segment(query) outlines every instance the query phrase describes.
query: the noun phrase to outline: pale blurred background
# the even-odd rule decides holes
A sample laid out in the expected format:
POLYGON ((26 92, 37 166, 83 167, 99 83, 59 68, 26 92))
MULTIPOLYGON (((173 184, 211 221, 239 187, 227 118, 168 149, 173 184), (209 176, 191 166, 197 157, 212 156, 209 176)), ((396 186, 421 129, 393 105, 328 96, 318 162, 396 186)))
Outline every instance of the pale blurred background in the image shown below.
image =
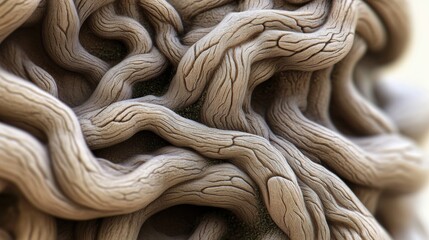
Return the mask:
MULTIPOLYGON (((408 0, 413 28, 413 35, 408 50, 401 60, 386 70, 386 77, 389 79, 399 80, 408 82, 425 89, 429 95, 429 73, 428 75, 429 66, 429 0, 408 0)), ((429 184, 426 188, 419 196, 418 202, 419 202, 418 212, 427 229, 429 229, 429 184)), ((429 139, 427 139, 424 145, 429 156, 429 139)))

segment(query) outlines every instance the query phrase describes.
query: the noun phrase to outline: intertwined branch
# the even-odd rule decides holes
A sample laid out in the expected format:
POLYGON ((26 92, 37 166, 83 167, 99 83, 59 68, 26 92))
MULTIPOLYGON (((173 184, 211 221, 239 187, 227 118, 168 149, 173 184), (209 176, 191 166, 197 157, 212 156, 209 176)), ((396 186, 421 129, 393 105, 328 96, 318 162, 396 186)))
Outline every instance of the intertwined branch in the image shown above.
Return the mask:
POLYGON ((422 187, 428 168, 422 153, 413 141, 421 139, 427 127, 426 121, 408 121, 416 116, 426 120, 429 113, 419 95, 378 80, 377 69, 395 60, 403 51, 409 35, 406 9, 402 0, 201 0, 195 1, 173 0, 2 0, 0 6, 0 238, 35 239, 161 239, 169 236, 193 239, 391 239, 419 233, 411 215, 403 214, 400 221, 391 218, 391 211, 410 212, 403 198, 422 187))

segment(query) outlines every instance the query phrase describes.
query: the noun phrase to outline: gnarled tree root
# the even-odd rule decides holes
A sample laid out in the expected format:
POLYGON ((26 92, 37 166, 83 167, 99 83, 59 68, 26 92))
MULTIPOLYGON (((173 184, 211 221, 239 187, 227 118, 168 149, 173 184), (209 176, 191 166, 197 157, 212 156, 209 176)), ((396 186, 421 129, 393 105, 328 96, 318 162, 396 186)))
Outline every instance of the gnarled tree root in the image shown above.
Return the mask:
POLYGON ((0 239, 245 239, 406 239, 414 234, 425 236, 406 202, 408 196, 422 187, 428 171, 426 159, 414 142, 423 138, 429 113, 424 95, 398 88, 394 83, 376 81, 375 70, 399 57, 407 43, 409 26, 402 0, 240 0, 202 0, 198 1, 166 0, 22 0, 0 2, 0 166, 0 239), (404 217, 391 217, 392 208, 404 217))

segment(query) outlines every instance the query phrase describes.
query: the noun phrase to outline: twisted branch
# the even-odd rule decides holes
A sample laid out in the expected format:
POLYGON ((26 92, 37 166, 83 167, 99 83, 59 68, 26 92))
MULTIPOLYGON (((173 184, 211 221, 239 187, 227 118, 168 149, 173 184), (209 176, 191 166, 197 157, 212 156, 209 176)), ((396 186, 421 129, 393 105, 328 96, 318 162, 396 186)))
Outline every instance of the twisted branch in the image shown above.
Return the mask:
POLYGON ((428 127, 426 101, 422 95, 389 82, 379 82, 372 75, 377 68, 398 59, 407 43, 409 26, 403 1, 347 0, 243 0, 189 1, 169 0, 65 0, 0 1, 0 183, 0 216, 13 216, 7 223, 0 217, 0 238, 37 239, 73 238, 78 239, 137 239, 148 236, 160 238, 175 234, 192 239, 385 239, 424 233, 411 215, 397 221, 388 214, 393 209, 411 213, 403 199, 423 186, 428 169, 425 158, 413 140, 420 140, 428 127), (181 219, 180 205, 189 208, 190 222, 183 221, 183 225, 170 226, 168 218, 181 219), (111 46, 116 46, 124 52, 112 54, 111 46), (8 195, 16 197, 16 203, 6 201, 8 195), (418 115, 420 120, 408 121, 418 115))

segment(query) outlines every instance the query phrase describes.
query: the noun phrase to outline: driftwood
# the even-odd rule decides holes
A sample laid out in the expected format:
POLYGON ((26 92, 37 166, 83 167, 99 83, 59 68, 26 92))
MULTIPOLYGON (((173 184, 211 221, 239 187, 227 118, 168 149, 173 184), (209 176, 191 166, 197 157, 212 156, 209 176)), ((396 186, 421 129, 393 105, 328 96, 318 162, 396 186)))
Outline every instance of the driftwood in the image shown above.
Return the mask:
POLYGON ((424 95, 379 79, 378 69, 398 58, 406 47, 410 28, 403 0, 188 0, 18 0, 2 0, 0 7, 0 239, 251 239, 403 239, 423 233, 406 198, 423 186, 428 170, 427 162, 415 142, 421 140, 428 127, 429 113, 424 95))

